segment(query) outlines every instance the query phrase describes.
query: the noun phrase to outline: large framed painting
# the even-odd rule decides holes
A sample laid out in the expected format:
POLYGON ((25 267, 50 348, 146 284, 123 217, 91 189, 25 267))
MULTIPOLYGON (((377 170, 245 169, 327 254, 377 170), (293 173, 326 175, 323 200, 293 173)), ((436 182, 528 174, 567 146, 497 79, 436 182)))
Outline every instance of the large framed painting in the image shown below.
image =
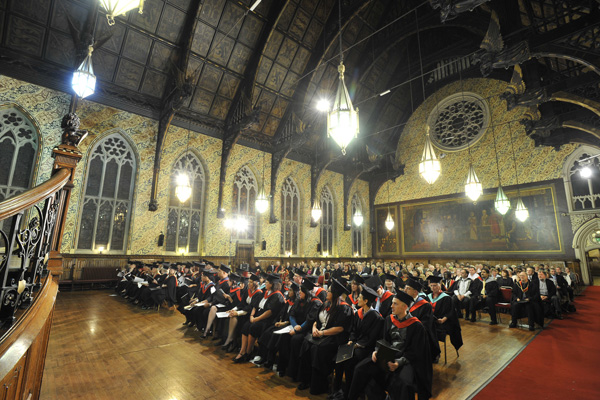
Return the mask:
POLYGON ((559 254, 563 252, 559 219, 554 185, 533 187, 520 190, 520 195, 529 212, 529 218, 522 223, 515 216, 515 208, 519 193, 515 191, 505 191, 511 202, 511 209, 503 216, 494 209, 495 191, 485 194, 475 203, 463 196, 430 202, 414 203, 400 205, 402 246, 402 253, 406 255, 435 254, 464 254, 468 253, 491 254, 505 253, 520 254, 538 253, 543 254, 559 254))

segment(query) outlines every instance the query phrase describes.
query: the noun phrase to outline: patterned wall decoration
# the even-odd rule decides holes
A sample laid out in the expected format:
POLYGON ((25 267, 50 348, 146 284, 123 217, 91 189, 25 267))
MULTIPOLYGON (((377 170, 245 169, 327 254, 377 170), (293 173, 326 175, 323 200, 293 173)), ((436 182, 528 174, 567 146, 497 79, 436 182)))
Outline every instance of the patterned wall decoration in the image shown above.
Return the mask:
MULTIPOLYGON (((575 149, 575 145, 564 145, 559 152, 549 147, 534 147, 534 142, 526 136, 523 126, 518 122, 526 109, 518 107, 506 112, 506 102, 498 97, 506 87, 506 82, 491 79, 477 78, 449 84, 430 96, 413 114, 404 128, 396 153, 396 159, 405 165, 405 174, 392 182, 383 185, 377 194, 375 204, 387 204, 387 188, 390 184, 390 203, 463 193, 469 165, 468 150, 449 153, 441 160, 442 171, 440 176, 434 184, 429 185, 418 175, 418 168, 424 145, 426 120, 439 101, 461 90, 477 93, 488 102, 491 115, 490 125, 481 139, 470 149, 475 170, 485 189, 498 187, 498 176, 495 159, 492 125, 494 125, 500 172, 503 186, 516 185, 515 173, 509 136, 509 128, 512 133, 517 162, 518 180, 519 184, 551 180, 560 178, 565 158, 575 149)), ((438 156, 444 152, 436 148, 438 156)))
MULTIPOLYGON (((136 153, 138 166, 128 242, 128 255, 167 255, 157 244, 158 235, 166 231, 167 210, 170 178, 173 164, 187 148, 187 129, 171 126, 166 134, 159 179, 158 208, 156 212, 148 212, 154 160, 155 137, 157 130, 157 121, 85 100, 78 103, 77 113, 81 120, 81 127, 89 131, 88 137, 79 148, 85 154, 77 170, 66 222, 62 251, 66 253, 76 253, 78 223, 88 161, 88 151, 99 140, 108 134, 119 133, 128 141, 136 153)), ((0 104, 9 103, 17 104, 29 113, 42 134, 41 157, 35 172, 35 183, 39 184, 49 178, 52 166, 52 148, 61 142, 60 120, 69 110, 70 95, 6 77, 0 75, 0 104)), ((200 256, 228 256, 230 247, 230 234, 224 227, 224 221, 217 218, 218 184, 222 141, 193 131, 190 135, 189 148, 203 161, 208 185, 200 256)), ((298 185, 301 196, 301 240, 299 257, 318 257, 316 249, 319 240, 319 229, 310 227, 310 166, 287 159, 282 163, 277 182, 277 194, 286 176, 291 176, 298 185)), ((232 189, 235 172, 245 165, 252 169, 260 184, 262 179, 263 152, 236 144, 230 156, 223 205, 226 217, 231 213, 232 189)), ((319 192, 324 185, 328 185, 333 194, 336 205, 336 250, 334 256, 352 257, 351 232, 343 230, 343 210, 342 206, 343 178, 341 174, 325 171, 319 183, 319 192)), ((258 216, 258 232, 254 250, 256 257, 276 257, 280 255, 280 223, 269 224, 269 212, 258 216), (263 252, 259 244, 266 239, 267 249, 263 252)), ((368 182, 358 180, 351 189, 350 198, 357 192, 363 205, 364 227, 367 239, 364 248, 364 255, 371 255, 371 239, 369 235, 368 182)), ((269 194, 271 154, 265 152, 265 192, 269 194)), ((275 215, 280 217, 280 195, 275 198, 275 215)), ((235 242, 231 250, 235 253, 235 242)))

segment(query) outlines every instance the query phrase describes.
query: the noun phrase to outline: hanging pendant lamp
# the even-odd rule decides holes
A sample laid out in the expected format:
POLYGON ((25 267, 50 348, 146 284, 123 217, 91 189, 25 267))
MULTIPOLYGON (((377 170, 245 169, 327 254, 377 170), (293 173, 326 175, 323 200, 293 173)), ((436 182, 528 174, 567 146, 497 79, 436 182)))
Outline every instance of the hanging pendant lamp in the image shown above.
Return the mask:
POLYGON ((74 91, 81 99, 91 95, 95 92, 96 77, 93 72, 92 61, 93 46, 89 46, 87 55, 83 61, 74 73, 72 80, 72 87, 74 91))
POLYGON ((363 220, 363 216, 360 210, 360 209, 357 208, 353 216, 353 221, 356 226, 360 227, 362 225, 364 218, 363 220))
POLYGON ((465 186, 465 190, 466 194, 471 200, 475 202, 481 196, 482 192, 482 185, 479 180, 476 174, 472 164, 470 164, 467 180, 465 186))
POLYGON ((510 201, 503 190, 502 186, 501 185, 498 189, 496 198, 494 203, 495 207, 495 208, 501 215, 505 215, 508 211, 510 208, 510 201))
POLYGON ((387 217, 385 221, 385 225, 388 231, 390 231, 394 228, 395 224, 395 223, 392 217, 390 209, 388 207, 388 213, 387 217))
POLYGON ((342 154, 346 155, 346 149, 350 142, 359 135, 359 123, 358 108, 354 108, 348 91, 344 81, 344 75, 345 67, 343 63, 343 47, 342 36, 341 13, 341 0, 339 0, 339 31, 340 53, 340 63, 338 67, 339 78, 337 90, 332 109, 327 115, 327 135, 332 138, 341 149, 342 154))
POLYGON ((435 153, 433 146, 430 139, 429 132, 429 127, 427 127, 427 131, 425 141, 425 145, 422 156, 421 161, 419 164, 419 172, 422 177, 430 184, 434 183, 440 175, 441 171, 441 164, 435 153))
POLYGON ((311 210, 311 215, 313 219, 314 222, 318 222, 321 217, 322 213, 322 211, 318 200, 315 200, 313 204, 313 206, 311 210))
POLYGON ((100 0, 101 6, 106 10, 108 23, 112 27, 115 23, 114 17, 115 18, 118 16, 122 15, 131 10, 139 6, 139 14, 143 14, 143 10, 144 0, 100 0))
POLYGON ((176 186, 175 193, 180 202, 184 203, 190 198, 192 193, 192 189, 190 184, 188 175, 185 173, 180 173, 176 179, 176 186))
POLYGON ((262 179, 262 184, 257 197, 255 201, 255 207, 257 211, 261 214, 264 214, 267 210, 269 206, 269 202, 265 192, 264 189, 264 154, 263 152, 263 156, 262 179))
POLYGON ((528 219, 529 215, 528 209, 525 206, 523 202, 521 197, 519 197, 517 201, 517 204, 515 210, 515 216, 519 221, 523 222, 528 219))

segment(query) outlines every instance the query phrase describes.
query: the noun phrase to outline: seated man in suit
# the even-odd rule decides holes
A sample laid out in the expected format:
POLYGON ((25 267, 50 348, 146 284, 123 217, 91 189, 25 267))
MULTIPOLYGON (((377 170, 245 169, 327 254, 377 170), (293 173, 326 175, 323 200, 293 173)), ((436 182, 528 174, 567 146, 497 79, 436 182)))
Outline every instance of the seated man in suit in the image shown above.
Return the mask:
POLYGON ((449 291, 452 296, 452 302, 458 318, 462 318, 462 310, 464 307, 466 314, 466 318, 468 318, 470 309, 470 299, 473 294, 471 290, 472 280, 468 278, 468 271, 465 269, 460 269, 460 278, 456 280, 452 286, 449 291))
MULTIPOLYGON (((547 279, 548 277, 545 271, 541 270, 538 273, 539 280, 539 284, 540 298, 543 306, 542 310, 545 311, 548 308, 550 308, 552 312, 552 316, 559 319, 563 319, 561 310, 560 301, 557 295, 556 287, 551 279, 547 279)), ((543 319, 547 312, 543 312, 538 321, 542 321, 543 325, 543 319)))
POLYGON ((540 313, 538 312, 539 300, 539 283, 535 280, 529 280, 527 273, 523 271, 519 273, 519 281, 515 283, 512 294, 511 311, 511 316, 512 320, 508 328, 515 328, 517 325, 517 320, 524 312, 528 317, 529 330, 534 331, 534 327, 535 315, 540 313))
POLYGON ((497 280, 489 274, 488 268, 483 268, 480 273, 483 283, 476 285, 480 288, 479 292, 476 292, 475 287, 475 281, 472 285, 472 289, 474 294, 471 298, 471 303, 470 307, 471 311, 471 322, 475 322, 476 318, 476 310, 487 306, 491 321, 489 325, 497 325, 495 305, 498 301, 500 296, 499 285, 497 280))

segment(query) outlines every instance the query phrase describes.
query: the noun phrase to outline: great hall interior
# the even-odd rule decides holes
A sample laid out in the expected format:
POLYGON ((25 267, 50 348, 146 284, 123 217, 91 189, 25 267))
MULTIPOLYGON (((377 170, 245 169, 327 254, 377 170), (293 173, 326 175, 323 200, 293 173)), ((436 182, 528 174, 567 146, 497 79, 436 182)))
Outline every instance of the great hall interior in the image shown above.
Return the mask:
MULTIPOLYGON (((297 388, 298 383, 252 364, 235 365, 226 353, 181 323, 185 320, 169 301, 140 309, 114 290, 128 265, 176 265, 229 266, 234 273, 245 264, 270 272, 314 271, 321 262, 319 285, 332 287, 335 268, 373 267, 372 275, 415 268, 425 290, 429 264, 436 272, 472 265, 477 269, 559 268, 571 274, 564 320, 545 315, 544 329, 507 328, 510 315, 500 313, 499 326, 490 326, 489 308, 478 310, 475 323, 460 319, 464 345, 460 351, 441 341, 441 360, 433 366, 432 398, 525 398, 525 393, 497 397, 491 386, 539 342, 556 364, 560 347, 588 341, 582 332, 598 328, 594 281, 600 278, 600 0, 0 0, 0 378, 3 386, 0 399, 187 399, 326 398, 297 388)), ((585 357, 599 356, 596 341, 572 365, 551 369, 556 376, 547 376, 542 362, 521 375, 552 380, 567 373, 562 385, 538 382, 537 398, 600 398, 599 388, 586 389, 585 357)), ((519 375, 509 376, 501 388, 514 385, 519 375)))

